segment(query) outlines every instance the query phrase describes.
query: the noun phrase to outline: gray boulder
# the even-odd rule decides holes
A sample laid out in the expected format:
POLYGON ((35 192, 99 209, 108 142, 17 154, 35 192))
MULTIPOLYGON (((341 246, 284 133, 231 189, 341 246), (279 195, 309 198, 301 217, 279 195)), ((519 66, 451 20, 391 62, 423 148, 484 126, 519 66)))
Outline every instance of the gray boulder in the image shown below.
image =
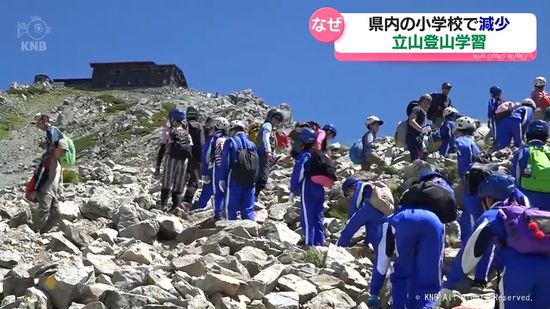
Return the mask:
POLYGON ((119 237, 132 238, 143 241, 150 244, 153 244, 159 231, 159 222, 152 220, 148 220, 135 224, 131 225, 124 229, 119 231, 119 237))
POLYGON ((298 293, 294 292, 278 292, 276 293, 270 293, 264 297, 264 303, 267 309, 299 309, 299 297, 298 293))
POLYGON ((81 260, 68 260, 58 265, 57 270, 49 270, 40 276, 39 285, 42 290, 49 294, 51 298, 52 305, 58 308, 68 308, 75 299, 79 296, 79 292, 85 285, 94 281, 95 280, 93 267, 88 266, 84 266, 81 260))

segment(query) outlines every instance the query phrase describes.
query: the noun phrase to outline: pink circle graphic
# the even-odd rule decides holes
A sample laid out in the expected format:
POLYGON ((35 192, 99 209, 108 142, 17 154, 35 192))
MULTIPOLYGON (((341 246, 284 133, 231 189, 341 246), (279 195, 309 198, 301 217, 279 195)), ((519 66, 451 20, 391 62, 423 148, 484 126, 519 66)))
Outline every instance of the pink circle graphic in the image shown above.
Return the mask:
POLYGON ((340 38, 344 31, 345 25, 343 16, 339 13, 336 9, 328 7, 324 7, 314 12, 310 18, 309 25, 309 29, 312 36, 317 40, 324 43, 330 43, 335 41, 340 38))

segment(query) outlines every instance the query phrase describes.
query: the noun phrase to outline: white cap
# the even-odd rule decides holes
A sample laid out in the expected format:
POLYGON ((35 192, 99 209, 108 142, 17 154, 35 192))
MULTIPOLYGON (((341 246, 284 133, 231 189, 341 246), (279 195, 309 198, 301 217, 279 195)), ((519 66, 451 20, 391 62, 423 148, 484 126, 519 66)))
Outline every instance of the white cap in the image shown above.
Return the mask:
POLYGON ((443 113, 443 117, 447 117, 449 115, 454 114, 452 113, 458 114, 458 110, 456 108, 452 107, 448 107, 444 109, 443 113))
POLYGON ((238 127, 243 128, 241 129, 246 130, 246 125, 240 120, 234 120, 232 121, 231 121, 230 125, 230 129, 232 129, 238 127))
POLYGON ((384 122, 378 117, 373 115, 368 117, 367 117, 366 121, 366 125, 369 125, 374 123, 377 122, 381 125, 383 125, 384 122))

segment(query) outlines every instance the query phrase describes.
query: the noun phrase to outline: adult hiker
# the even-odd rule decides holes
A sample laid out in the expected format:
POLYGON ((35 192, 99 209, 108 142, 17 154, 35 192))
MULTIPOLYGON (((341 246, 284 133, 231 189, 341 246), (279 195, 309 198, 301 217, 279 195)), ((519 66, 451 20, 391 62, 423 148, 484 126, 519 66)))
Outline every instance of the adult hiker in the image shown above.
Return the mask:
POLYGON ((526 135, 527 145, 517 150, 512 159, 512 173, 516 180, 516 183, 529 199, 534 206, 541 209, 550 211, 550 149, 545 145, 548 139, 549 134, 549 130, 547 122, 540 120, 536 120, 529 125, 526 135))
POLYGON ((494 145, 496 143, 496 126, 495 113, 497 109, 500 104, 504 103, 504 100, 502 98, 502 89, 497 86, 493 86, 489 89, 490 97, 488 104, 488 110, 487 114, 488 120, 488 124, 490 131, 488 135, 492 137, 494 145))
POLYGON ((335 138, 337 134, 337 131, 334 125, 330 124, 326 124, 328 125, 323 126, 322 131, 325 133, 322 141, 320 150, 324 152, 327 150, 328 142, 329 141, 335 138))
POLYGON ((441 145, 439 152, 441 156, 447 157, 451 153, 456 152, 455 137, 455 132, 456 126, 455 122, 459 115, 458 111, 453 107, 447 107, 443 112, 444 121, 440 129, 441 145))
POLYGON ((39 206, 34 209, 32 217, 33 226, 35 231, 40 233, 44 233, 50 230, 59 218, 59 201, 61 198, 61 192, 63 185, 63 177, 61 164, 60 160, 68 149, 68 144, 63 138, 54 143, 53 150, 47 154, 38 167, 31 181, 28 185, 26 193, 26 198, 33 202, 37 202, 39 206))
POLYGON ((207 138, 202 150, 201 163, 201 167, 203 186, 198 202, 197 208, 205 208, 213 195, 214 195, 214 209, 222 209, 224 201, 224 193, 215 185, 219 175, 218 171, 221 165, 221 155, 229 127, 229 121, 223 117, 216 117, 213 122, 215 133, 207 138))
POLYGON ((192 156, 189 161, 188 168, 187 182, 183 202, 191 205, 196 191, 198 189, 201 172, 202 149, 205 142, 205 131, 203 125, 200 123, 198 110, 194 106, 189 106, 186 111, 187 125, 187 129, 193 142, 192 151, 192 156))
POLYGON ((432 93, 431 96, 432 100, 431 105, 427 113, 428 119, 432 121, 432 130, 440 127, 444 120, 443 111, 448 107, 452 106, 451 99, 449 98, 449 94, 452 88, 451 84, 448 82, 443 82, 441 89, 441 93, 432 93))
MULTIPOLYGON (((355 177, 348 177, 341 186, 345 197, 350 197, 348 212, 348 218, 339 238, 337 242, 337 246, 347 247, 351 245, 351 240, 357 231, 359 231, 364 225, 366 232, 366 237, 364 241, 364 248, 371 244, 376 257, 381 236, 381 229, 383 218, 393 212, 393 197, 389 188, 380 182, 376 182, 372 183, 364 182, 355 177)), ((376 266, 376 259, 372 263, 376 266)))
POLYGON ((176 113, 173 115, 171 129, 170 129, 168 142, 166 146, 166 159, 164 163, 162 174, 162 184, 160 200, 160 204, 163 210, 167 208, 168 199, 171 192, 172 202, 171 212, 176 212, 181 210, 182 194, 185 188, 188 164, 192 156, 192 150, 193 142, 186 127, 186 117, 185 112, 182 113, 176 113))
POLYGON ((161 119, 161 137, 160 135, 161 140, 159 145, 159 149, 157 153, 157 156, 155 170, 155 176, 159 176, 162 163, 166 153, 166 146, 171 138, 169 136, 172 124, 175 118, 180 118, 185 117, 185 111, 179 108, 175 108, 170 111, 168 115, 168 119, 164 118, 161 119))
POLYGON ((445 230, 444 223, 450 222, 456 218, 456 209, 454 199, 454 192, 451 186, 442 176, 429 173, 423 173, 422 180, 408 189, 403 195, 396 213, 385 218, 382 225, 382 236, 380 240, 376 265, 373 268, 370 289, 371 298, 366 303, 371 307, 379 307, 379 294, 384 282, 392 256, 396 255, 391 276, 393 308, 432 308, 437 300, 433 296, 440 292, 441 278, 441 268, 445 237, 445 230))
MULTIPOLYGON (((462 245, 460 250, 451 267, 451 271, 447 276, 447 280, 443 287, 444 290, 454 290, 461 281, 467 279, 462 266, 462 258, 464 254, 465 247, 472 233, 477 227, 476 222, 488 209, 482 202, 484 193, 485 195, 488 189, 492 191, 492 197, 500 201, 507 199, 512 200, 519 205, 530 207, 530 200, 514 185, 514 179, 507 174, 496 171, 489 174, 483 179, 479 179, 475 192, 471 192, 480 200, 480 214, 476 217, 470 217, 466 219, 472 222, 470 231, 466 237, 461 235, 462 241, 462 245)), ((483 254, 478 254, 480 258, 475 268, 474 280, 471 285, 471 292, 484 292, 489 281, 489 272, 491 268, 500 268, 501 259, 499 255, 494 253, 494 246, 488 246, 483 254)), ((461 233, 463 232, 461 227, 461 233)))
MULTIPOLYGON (((519 205, 511 196, 511 192, 514 188, 514 179, 507 175, 493 175, 479 186, 479 193, 483 206, 488 210, 477 220, 475 229, 465 247, 461 262, 465 274, 469 273, 476 265, 485 251, 495 244, 497 254, 501 259, 502 267, 498 268, 497 276, 498 280, 497 298, 499 308, 517 308, 526 309, 550 308, 550 280, 550 228, 545 224, 550 218, 550 213, 519 205)), ((450 292, 442 289, 440 299, 449 299, 450 292)))
POLYGON ((531 122, 533 115, 532 107, 522 106, 512 102, 505 102, 500 104, 495 113, 496 125, 496 145, 495 150, 500 150, 509 147, 511 141, 513 140, 515 148, 519 148, 522 144, 523 134, 527 124, 531 122))
POLYGON ((284 120, 284 116, 282 112, 273 108, 268 113, 264 123, 261 125, 258 136, 257 150, 260 160, 258 178, 256 182, 255 193, 255 199, 258 200, 259 194, 267 185, 272 164, 275 158, 273 151, 274 140, 272 136, 273 127, 281 124, 284 120))
POLYGON ((381 125, 385 122, 378 117, 373 115, 366 118, 365 124, 367 131, 362 138, 362 143, 363 147, 362 152, 362 170, 369 170, 372 164, 374 164, 380 169, 386 166, 386 162, 373 151, 379 146, 374 144, 376 137, 381 125))
POLYGON ((51 121, 51 116, 45 113, 37 113, 34 118, 35 123, 38 128, 46 132, 46 150, 42 157, 43 159, 47 156, 52 153, 55 148, 55 144, 61 139, 63 138, 63 134, 57 127, 52 125, 50 121, 51 121))
POLYGON ((432 99, 429 94, 424 94, 419 98, 418 105, 413 107, 409 115, 406 139, 406 145, 410 155, 410 163, 423 156, 423 136, 431 133, 431 127, 426 126, 426 122, 427 112, 431 105, 432 99))
POLYGON ((300 196, 301 211, 300 218, 300 224, 304 237, 304 242, 305 246, 324 246, 324 236, 323 223, 324 219, 323 212, 323 208, 325 191, 322 185, 317 184, 313 182, 309 174, 311 170, 311 160, 313 148, 316 141, 317 136, 314 130, 306 127, 300 134, 301 150, 296 160, 290 180, 290 191, 296 196, 300 196))
MULTIPOLYGON (((220 170, 221 178, 219 187, 226 193, 225 202, 225 211, 228 220, 236 220, 239 212, 242 219, 255 220, 254 205, 255 201, 254 197, 255 181, 258 172, 259 162, 256 145, 248 139, 245 133, 246 126, 241 120, 235 120, 230 123, 229 132, 231 136, 224 143, 220 170)), ((220 219, 222 211, 217 209, 215 215, 215 219, 220 219)))
POLYGON ((550 97, 544 89, 546 84, 546 79, 541 76, 537 76, 534 81, 534 89, 529 97, 535 102, 537 109, 535 115, 535 119, 539 120, 545 118, 545 112, 550 106, 550 97))

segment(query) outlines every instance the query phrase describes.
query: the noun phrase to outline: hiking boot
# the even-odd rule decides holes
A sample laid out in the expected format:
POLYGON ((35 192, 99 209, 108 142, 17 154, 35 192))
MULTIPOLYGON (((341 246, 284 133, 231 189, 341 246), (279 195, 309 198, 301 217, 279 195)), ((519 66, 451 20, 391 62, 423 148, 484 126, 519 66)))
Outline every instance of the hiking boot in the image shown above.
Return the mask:
POLYGON ((173 215, 178 217, 186 219, 188 216, 188 211, 180 207, 177 207, 173 209, 172 208, 171 212, 173 215))

